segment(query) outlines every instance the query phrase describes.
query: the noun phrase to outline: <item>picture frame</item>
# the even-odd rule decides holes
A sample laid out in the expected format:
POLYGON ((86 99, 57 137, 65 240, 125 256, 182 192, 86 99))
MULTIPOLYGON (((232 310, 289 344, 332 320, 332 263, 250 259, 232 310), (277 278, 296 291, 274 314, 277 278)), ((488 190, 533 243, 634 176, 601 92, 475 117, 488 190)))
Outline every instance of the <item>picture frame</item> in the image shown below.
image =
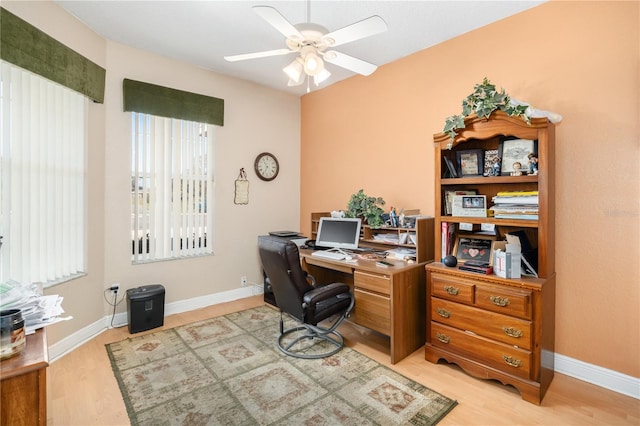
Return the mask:
POLYGON ((484 169, 483 176, 501 176, 501 164, 496 164, 497 167, 494 167, 494 163, 496 160, 500 163, 499 149, 494 149, 490 150, 484 150, 484 169))
POLYGON ((483 150, 479 149, 472 149, 470 150, 461 150, 456 153, 457 164, 460 177, 482 176, 483 172, 483 150))
POLYGON ((452 203, 452 216, 471 217, 487 217, 487 212, 486 195, 454 195, 452 203))
POLYGON ((519 139, 500 139, 498 150, 501 161, 501 174, 507 176, 511 175, 512 176, 527 175, 529 159, 529 154, 532 153, 537 157, 537 140, 519 139), (520 170, 515 170, 514 167, 518 162, 520 165, 520 170))
POLYGON ((443 177, 447 178, 457 178, 458 176, 456 168, 451 160, 451 159, 446 156, 442 156, 445 163, 446 167, 443 177))
POLYGON ((463 264, 467 261, 471 260, 483 262, 493 265, 493 243, 496 239, 496 237, 492 235, 470 234, 456 234, 455 240, 452 253, 457 259, 459 264, 463 264))
POLYGON ((476 195, 477 191, 474 189, 471 190, 453 190, 449 191, 449 190, 444 191, 443 201, 444 211, 444 215, 452 215, 453 197, 457 195, 476 195))

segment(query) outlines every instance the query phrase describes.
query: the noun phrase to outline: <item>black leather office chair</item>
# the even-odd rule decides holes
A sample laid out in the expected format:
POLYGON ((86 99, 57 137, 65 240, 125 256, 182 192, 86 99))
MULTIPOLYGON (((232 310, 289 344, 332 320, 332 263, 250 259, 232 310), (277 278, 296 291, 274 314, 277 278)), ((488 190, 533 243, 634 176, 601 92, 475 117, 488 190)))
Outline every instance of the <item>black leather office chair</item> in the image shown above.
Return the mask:
POLYGON ((260 236, 258 240, 259 252, 264 270, 271 284, 277 305, 281 312, 280 325, 280 334, 277 341, 278 348, 284 353, 294 357, 311 359, 328 357, 340 351, 344 345, 344 339, 336 329, 353 308, 354 298, 347 284, 335 283, 316 287, 314 278, 301 268, 298 246, 291 241, 271 236, 260 236), (319 353, 310 340, 320 339, 330 344, 330 350, 319 353), (283 312, 297 321, 300 325, 284 331, 283 312), (336 315, 328 327, 319 326, 318 323, 336 315), (286 340, 290 338, 294 338, 290 343, 286 340))

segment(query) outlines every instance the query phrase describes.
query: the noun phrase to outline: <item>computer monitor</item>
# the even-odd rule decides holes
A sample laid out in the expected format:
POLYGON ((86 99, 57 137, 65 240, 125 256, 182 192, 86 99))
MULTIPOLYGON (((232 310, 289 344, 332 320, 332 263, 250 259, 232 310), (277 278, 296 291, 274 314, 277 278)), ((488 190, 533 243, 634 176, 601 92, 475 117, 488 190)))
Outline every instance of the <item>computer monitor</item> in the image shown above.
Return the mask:
POLYGON ((344 249, 357 249, 360 237, 361 219, 357 218, 344 218, 322 217, 320 220, 315 243, 316 247, 320 247, 344 249))

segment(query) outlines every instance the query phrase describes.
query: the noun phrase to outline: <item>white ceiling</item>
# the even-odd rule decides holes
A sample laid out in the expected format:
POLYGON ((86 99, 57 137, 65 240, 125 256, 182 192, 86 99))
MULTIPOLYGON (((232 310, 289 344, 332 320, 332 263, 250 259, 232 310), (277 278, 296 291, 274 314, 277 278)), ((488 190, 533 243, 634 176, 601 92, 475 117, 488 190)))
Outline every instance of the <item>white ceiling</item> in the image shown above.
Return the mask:
MULTIPOLYGON (((53 0, 99 34, 110 40, 168 57, 194 64, 216 72, 255 82, 279 90, 298 95, 306 94, 307 86, 287 87, 288 78, 281 69, 295 58, 294 54, 236 62, 226 62, 223 56, 285 48, 284 37, 251 9, 255 5, 266 5, 274 7, 292 24, 307 22, 307 8, 310 4, 310 21, 333 31, 376 14, 386 21, 389 31, 337 47, 336 50, 380 66, 540 4, 545 1, 400 1, 367 1, 361 0, 319 1, 181 1, 53 0)), ((312 85, 311 90, 317 90, 356 74, 330 64, 326 65, 332 76, 317 89, 312 85)))

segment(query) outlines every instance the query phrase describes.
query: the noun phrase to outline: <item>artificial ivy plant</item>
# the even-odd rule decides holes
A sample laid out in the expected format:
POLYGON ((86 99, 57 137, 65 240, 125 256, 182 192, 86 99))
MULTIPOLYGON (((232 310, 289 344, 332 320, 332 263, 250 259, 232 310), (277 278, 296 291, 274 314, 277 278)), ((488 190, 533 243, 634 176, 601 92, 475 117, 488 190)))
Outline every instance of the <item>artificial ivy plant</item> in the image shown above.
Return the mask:
POLYGON ((493 111, 498 110, 505 112, 510 116, 520 116, 529 124, 529 117, 526 113, 527 105, 519 105, 511 104, 509 95, 505 93, 504 89, 498 91, 495 86, 485 77, 481 84, 475 84, 473 92, 462 101, 462 115, 454 115, 446 118, 443 132, 449 135, 452 141, 457 133, 457 129, 465 128, 464 119, 473 113, 480 117, 489 118, 493 111))
POLYGON ((357 218, 362 218, 367 224, 373 228, 380 227, 383 223, 382 214, 383 216, 384 211, 380 206, 385 204, 385 201, 380 197, 371 197, 365 194, 361 188, 357 193, 351 195, 351 197, 348 203, 348 209, 346 213, 346 217, 357 218))

